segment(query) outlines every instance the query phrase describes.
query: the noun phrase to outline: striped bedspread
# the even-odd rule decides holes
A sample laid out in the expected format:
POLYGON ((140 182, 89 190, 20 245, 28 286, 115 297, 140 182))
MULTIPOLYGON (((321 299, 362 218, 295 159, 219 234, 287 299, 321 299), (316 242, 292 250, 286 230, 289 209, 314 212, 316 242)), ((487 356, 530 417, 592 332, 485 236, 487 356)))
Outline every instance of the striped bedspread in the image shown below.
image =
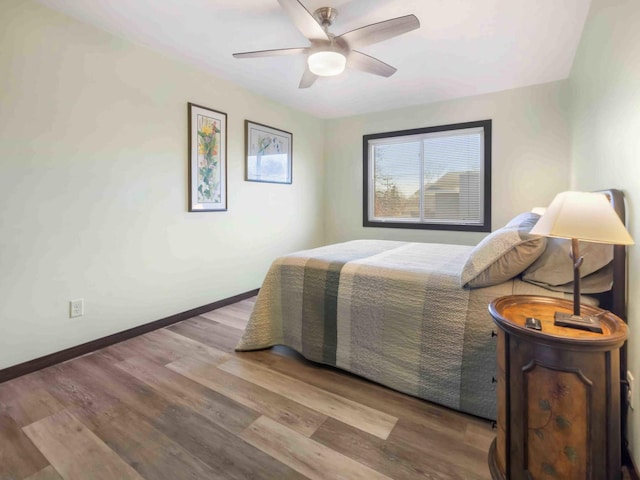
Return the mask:
POLYGON ((494 326, 486 306, 493 298, 518 292, 512 281, 497 286, 472 290, 460 288, 460 272, 472 247, 465 246, 370 240, 358 240, 290 254, 275 260, 266 276, 244 335, 236 348, 241 351, 266 348, 275 345, 287 345, 310 360, 338 367, 402 392, 491 420, 496 418, 495 386, 491 379, 495 374, 495 339, 490 335, 494 326))

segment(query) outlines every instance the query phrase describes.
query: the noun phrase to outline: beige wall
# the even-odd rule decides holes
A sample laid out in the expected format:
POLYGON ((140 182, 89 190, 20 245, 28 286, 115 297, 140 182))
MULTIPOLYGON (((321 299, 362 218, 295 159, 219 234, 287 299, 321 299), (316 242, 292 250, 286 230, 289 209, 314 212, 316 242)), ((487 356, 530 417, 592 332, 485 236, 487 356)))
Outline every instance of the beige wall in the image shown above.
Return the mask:
MULTIPOLYGON (((615 187, 626 192, 628 227, 636 242, 640 241, 640 3, 636 0, 593 0, 590 12, 572 70, 569 85, 571 93, 572 187, 581 190, 591 190, 615 187)), ((629 342, 629 367, 636 380, 632 402, 634 409, 630 414, 629 422, 632 451, 636 464, 640 458, 640 404, 639 400, 640 378, 640 300, 638 293, 640 286, 640 258, 637 245, 628 248, 629 258, 628 322, 630 327, 629 342)))
POLYGON ((252 94, 204 72, 65 17, 29 0, 4 0, 0 17, 0 298, 0 368, 8 366, 259 287, 268 266, 276 255, 322 244, 323 189, 323 122, 252 94), (192 102, 228 113, 228 211, 223 213, 187 213, 187 102, 192 102), (244 119, 256 121, 294 133, 293 185, 279 185, 244 182, 244 119), (69 319, 68 300, 84 297, 86 316, 69 319))
POLYGON ((564 85, 563 81, 432 104, 328 121, 326 126, 325 239, 329 243, 358 238, 375 238, 446 243, 475 244, 487 234, 480 233, 436 231, 362 227, 362 136, 368 134, 439 125, 489 119, 493 120, 492 131, 492 229, 499 228, 514 216, 535 206, 546 206, 556 193, 567 189, 569 182, 569 140, 564 85))

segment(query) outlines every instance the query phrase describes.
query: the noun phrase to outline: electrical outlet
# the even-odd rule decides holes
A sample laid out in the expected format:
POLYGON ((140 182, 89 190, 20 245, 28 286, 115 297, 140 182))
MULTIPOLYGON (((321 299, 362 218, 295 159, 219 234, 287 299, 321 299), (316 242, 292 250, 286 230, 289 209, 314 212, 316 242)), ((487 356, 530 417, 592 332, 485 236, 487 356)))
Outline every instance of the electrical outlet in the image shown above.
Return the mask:
POLYGON ((75 299, 77 300, 72 300, 69 302, 70 306, 70 316, 71 318, 78 317, 84 315, 84 300, 82 299, 75 299))
POLYGON ((627 374, 627 382, 628 386, 627 395, 628 404, 632 411, 635 407, 635 403, 633 395, 634 391, 635 391, 634 386, 634 377, 631 372, 628 369, 627 374))

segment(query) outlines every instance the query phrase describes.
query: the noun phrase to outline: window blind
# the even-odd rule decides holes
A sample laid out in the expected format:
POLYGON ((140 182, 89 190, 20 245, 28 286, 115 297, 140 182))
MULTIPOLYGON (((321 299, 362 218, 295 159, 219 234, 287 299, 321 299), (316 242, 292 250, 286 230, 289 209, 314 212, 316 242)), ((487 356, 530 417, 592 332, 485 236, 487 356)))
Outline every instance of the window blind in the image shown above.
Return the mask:
POLYGON ((430 132, 414 135, 391 136, 368 140, 369 156, 369 189, 368 214, 370 220, 380 222, 426 223, 433 224, 481 226, 485 223, 485 189, 484 127, 469 128, 430 132))

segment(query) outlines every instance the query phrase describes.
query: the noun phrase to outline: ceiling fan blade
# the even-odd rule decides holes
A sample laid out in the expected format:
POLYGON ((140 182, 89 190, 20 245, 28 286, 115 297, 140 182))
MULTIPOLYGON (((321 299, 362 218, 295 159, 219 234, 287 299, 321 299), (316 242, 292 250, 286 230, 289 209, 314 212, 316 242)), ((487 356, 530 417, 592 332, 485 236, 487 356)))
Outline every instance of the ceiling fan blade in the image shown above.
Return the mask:
POLYGON ((299 88, 307 88, 311 87, 318 77, 318 76, 311 72, 308 66, 307 66, 304 73, 303 73, 299 86, 299 88))
POLYGON ((301 54, 305 53, 310 49, 306 48, 288 48, 286 49, 277 49, 235 53, 233 55, 234 58, 249 58, 264 57, 281 56, 301 54))
POLYGON ((415 15, 407 15, 405 16, 396 18, 365 26, 341 35, 335 40, 344 40, 348 45, 352 49, 358 48, 383 41, 416 29, 420 27, 420 23, 418 19, 415 15))
POLYGON ((304 6, 299 0, 278 0, 279 3, 291 18, 296 26, 304 36, 310 40, 329 40, 329 37, 321 25, 317 22, 313 16, 304 6))
POLYGON ((347 67, 353 68, 359 70, 369 73, 385 77, 391 77, 397 70, 397 69, 375 58, 360 52, 352 50, 347 57, 347 67))

